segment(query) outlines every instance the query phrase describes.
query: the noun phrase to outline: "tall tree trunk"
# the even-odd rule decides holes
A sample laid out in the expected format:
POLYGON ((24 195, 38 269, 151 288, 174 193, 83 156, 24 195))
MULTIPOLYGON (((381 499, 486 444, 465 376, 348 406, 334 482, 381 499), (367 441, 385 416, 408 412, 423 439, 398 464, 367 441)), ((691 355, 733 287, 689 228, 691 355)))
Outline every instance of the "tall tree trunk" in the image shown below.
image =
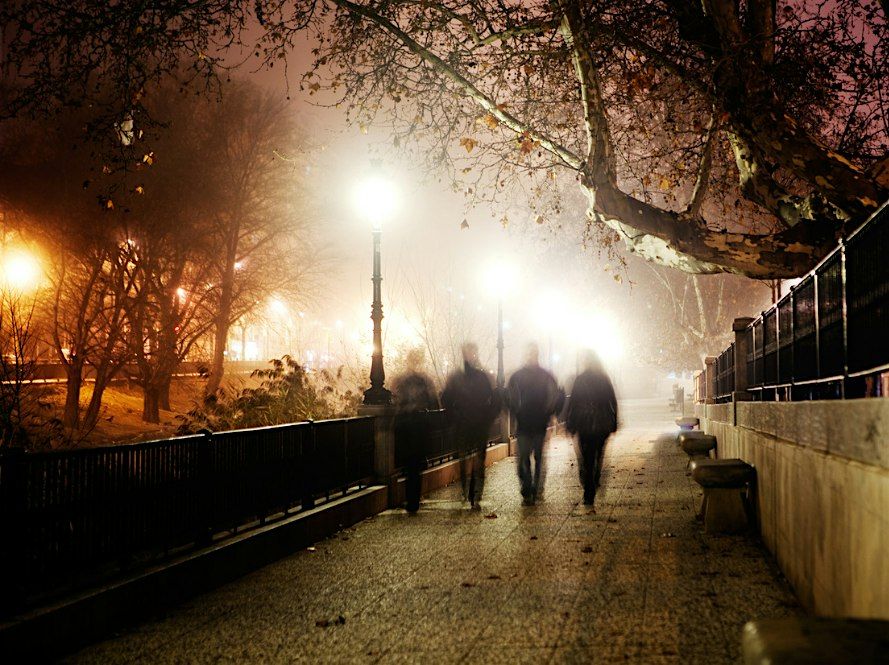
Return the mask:
POLYGON ((213 355, 209 378, 205 390, 205 395, 212 395, 219 389, 224 370, 225 353, 230 328, 234 283, 234 272, 233 268, 226 273, 222 286, 215 326, 213 355))
POLYGON ((83 378, 83 363, 77 358, 73 358, 70 363, 65 365, 66 377, 66 396, 63 415, 63 425, 68 429, 73 431, 78 428, 80 411, 80 397, 83 378))
POLYGON ((170 390, 172 379, 172 375, 171 373, 164 376, 161 380, 158 389, 158 394, 159 408, 163 410, 169 411, 171 410, 170 401, 170 390))
POLYGON ((160 416, 159 411, 160 399, 159 390, 156 385, 150 383, 143 386, 143 410, 142 419, 144 422, 156 424, 160 422, 160 416))
POLYGON ((88 432, 95 428, 101 413, 102 400, 104 392, 110 382, 117 374, 121 370, 121 365, 114 365, 110 366, 100 365, 95 368, 96 376, 92 394, 81 424, 81 431, 88 432))

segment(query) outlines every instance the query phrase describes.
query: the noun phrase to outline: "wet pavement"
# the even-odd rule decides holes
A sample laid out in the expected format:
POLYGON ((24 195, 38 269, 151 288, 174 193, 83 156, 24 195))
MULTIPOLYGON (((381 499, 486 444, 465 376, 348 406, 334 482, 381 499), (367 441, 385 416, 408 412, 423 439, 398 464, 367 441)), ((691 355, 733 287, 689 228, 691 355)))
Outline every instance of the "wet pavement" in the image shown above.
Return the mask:
POLYGON ((481 512, 470 511, 459 500, 459 486, 450 486, 427 497, 418 515, 389 510, 296 554, 173 609, 166 614, 70 657, 71 662, 241 662, 370 663, 377 662, 560 663, 564 662, 739 663, 740 630, 746 620, 801 613, 796 600, 767 551, 754 538, 706 536, 693 517, 700 500, 700 489, 684 474, 686 458, 674 443, 672 418, 661 401, 622 402, 622 428, 608 446, 603 484, 594 513, 583 505, 573 449, 568 438, 556 435, 548 442, 545 495, 536 506, 522 507, 513 458, 490 467, 481 512))

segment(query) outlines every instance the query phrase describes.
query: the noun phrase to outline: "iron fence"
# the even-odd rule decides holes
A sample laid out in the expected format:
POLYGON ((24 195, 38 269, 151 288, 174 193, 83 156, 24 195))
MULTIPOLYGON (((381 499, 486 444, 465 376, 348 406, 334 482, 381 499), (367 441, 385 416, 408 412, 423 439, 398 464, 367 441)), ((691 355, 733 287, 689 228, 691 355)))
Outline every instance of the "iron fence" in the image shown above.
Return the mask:
POLYGON ((716 399, 720 401, 726 399, 730 398, 734 389, 734 343, 729 348, 725 350, 717 357, 716 364, 716 399))
POLYGON ((162 555, 182 546, 207 543, 217 536, 271 516, 313 506, 317 500, 368 485, 373 477, 374 449, 374 419, 368 417, 301 423, 182 437, 167 440, 75 450, 29 453, 11 451, 0 456, 0 511, 4 527, 4 543, 0 548, 5 572, 15 571, 15 583, 30 594, 73 582, 76 577, 162 555))
MULTIPOLYGON (((885 257, 889 243, 889 204, 884 204, 865 224, 843 241, 775 305, 755 319, 744 332, 747 348, 745 368, 747 388, 758 399, 820 399, 885 395, 885 387, 876 379, 889 369, 889 262, 885 257)), ((719 362, 734 355, 730 346, 717 359, 717 399, 728 399, 732 390, 718 378, 736 370, 719 362)))
MULTIPOLYGON (((426 434, 423 444, 422 456, 425 458, 427 466, 433 466, 444 463, 457 458, 460 454, 460 447, 455 428, 453 422, 449 419, 446 411, 442 409, 425 412, 422 416, 426 421, 424 427, 426 434)), ((399 430, 396 419, 395 454, 395 466, 400 469, 404 468, 409 455, 413 451, 407 449, 417 443, 403 436, 398 436, 399 430)), ((498 441, 500 434, 500 419, 494 421, 488 440, 489 447, 498 441)))

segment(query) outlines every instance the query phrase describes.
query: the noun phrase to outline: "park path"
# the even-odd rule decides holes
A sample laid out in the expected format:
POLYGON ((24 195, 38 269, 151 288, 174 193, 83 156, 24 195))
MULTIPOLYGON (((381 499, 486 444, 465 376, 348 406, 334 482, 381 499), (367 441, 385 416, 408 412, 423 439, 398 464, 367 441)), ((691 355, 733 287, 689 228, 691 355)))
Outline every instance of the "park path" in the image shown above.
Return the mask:
POLYGON ((461 505, 456 485, 433 493, 416 516, 390 510, 295 554, 71 657, 72 662, 214 662, 387 663, 398 662, 545 663, 549 662, 738 663, 740 629, 748 619, 800 613, 796 600, 767 552, 751 538, 707 536, 693 518, 700 491, 684 473, 685 458, 670 436, 671 418, 659 402, 626 402, 622 404, 624 426, 608 447, 603 485, 594 515, 582 503, 573 450, 567 437, 558 436, 549 441, 546 492, 541 502, 531 507, 521 507, 513 458, 490 467, 481 512, 471 512, 461 505))

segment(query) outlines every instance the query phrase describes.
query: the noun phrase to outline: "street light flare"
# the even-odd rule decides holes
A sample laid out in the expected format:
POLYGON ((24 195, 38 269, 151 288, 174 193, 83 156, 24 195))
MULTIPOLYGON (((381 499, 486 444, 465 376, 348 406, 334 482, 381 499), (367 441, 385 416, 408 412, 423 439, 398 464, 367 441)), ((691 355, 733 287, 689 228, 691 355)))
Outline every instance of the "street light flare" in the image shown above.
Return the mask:
POLYGON ((378 176, 374 176, 362 181, 355 189, 353 201, 356 211, 371 223, 375 230, 380 230, 384 219, 391 218, 397 209, 398 201, 398 193, 395 187, 390 181, 378 176))
POLYGON ((2 260, 2 278, 4 287, 18 291, 28 291, 36 289, 40 283, 43 273, 41 264, 36 256, 22 249, 15 249, 4 253, 2 260))

